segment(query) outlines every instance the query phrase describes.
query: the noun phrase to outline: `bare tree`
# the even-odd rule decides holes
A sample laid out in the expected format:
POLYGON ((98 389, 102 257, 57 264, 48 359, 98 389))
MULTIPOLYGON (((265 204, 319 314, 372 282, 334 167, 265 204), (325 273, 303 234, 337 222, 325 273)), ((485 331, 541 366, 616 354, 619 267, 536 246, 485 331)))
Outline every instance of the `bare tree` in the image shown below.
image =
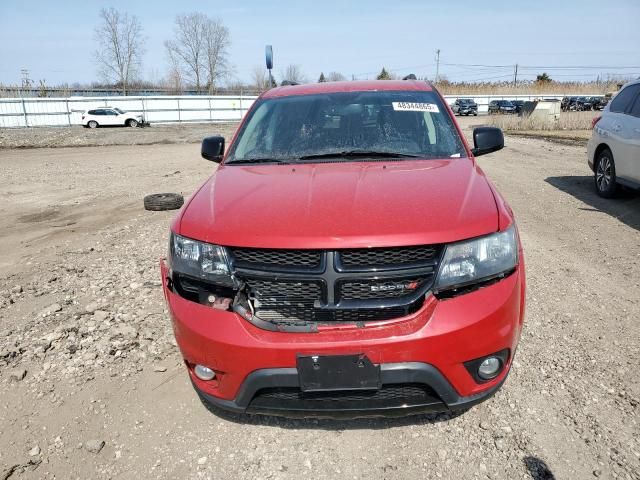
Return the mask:
POLYGON ((222 24, 220 20, 210 18, 206 25, 205 32, 205 47, 206 59, 207 81, 208 92, 210 95, 214 93, 219 80, 230 74, 230 66, 228 63, 228 51, 230 44, 230 34, 228 28, 222 24))
POLYGON ((216 83, 230 71, 227 59, 230 42, 230 33, 220 20, 211 18, 201 13, 190 13, 176 16, 174 33, 175 39, 164 43, 170 62, 181 70, 186 78, 194 84, 197 91, 201 92, 206 87, 210 94, 214 91, 216 83))
POLYGON ((296 64, 289 64, 281 74, 283 81, 286 80, 297 83, 305 83, 307 80, 305 76, 302 71, 300 66, 296 64))
POLYGON ((130 16, 126 13, 122 13, 112 8, 100 10, 100 23, 95 30, 95 37, 98 44, 98 48, 95 53, 95 58, 101 74, 106 81, 117 82, 125 95, 131 82, 139 72, 142 64, 142 57, 145 51, 141 25, 136 16, 130 16))
POLYGON ((346 77, 342 74, 334 71, 329 73, 327 77, 327 81, 333 82, 334 81, 347 81, 346 77))
POLYGON ((257 90, 261 92, 267 90, 269 87, 269 79, 268 74, 266 70, 263 66, 257 65, 252 69, 251 76, 251 85, 257 90))

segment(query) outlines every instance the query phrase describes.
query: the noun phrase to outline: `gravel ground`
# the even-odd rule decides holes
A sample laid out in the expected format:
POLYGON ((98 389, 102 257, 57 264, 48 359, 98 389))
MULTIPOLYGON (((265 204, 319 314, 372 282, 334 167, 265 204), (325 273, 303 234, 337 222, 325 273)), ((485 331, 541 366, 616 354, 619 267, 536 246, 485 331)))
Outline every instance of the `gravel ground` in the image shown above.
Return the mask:
MULTIPOLYGON (((192 390, 173 338, 160 287, 157 259, 165 253, 170 212, 153 213, 142 210, 142 195, 161 191, 190 192, 211 173, 213 165, 199 158, 197 145, 0 150, 0 385, 0 479, 13 478, 237 478, 241 479, 334 478, 365 479, 462 478, 467 479, 640 478, 639 405, 640 197, 629 193, 616 200, 600 200, 594 193, 583 146, 560 145, 530 138, 508 137, 505 150, 478 160, 516 212, 526 255, 528 279, 528 312, 520 347, 509 379, 497 396, 461 415, 418 416, 399 420, 318 421, 220 415, 203 407, 192 390)), ((463 119, 465 126, 480 120, 463 119)))
POLYGON ((235 130, 236 125, 227 123, 203 124, 155 124, 149 127, 137 128, 113 127, 109 128, 87 129, 79 126, 69 127, 45 127, 0 129, 0 149, 25 148, 71 147, 90 146, 127 145, 174 144, 193 143, 198 143, 206 136, 220 134, 225 136, 230 140, 231 133, 235 130))

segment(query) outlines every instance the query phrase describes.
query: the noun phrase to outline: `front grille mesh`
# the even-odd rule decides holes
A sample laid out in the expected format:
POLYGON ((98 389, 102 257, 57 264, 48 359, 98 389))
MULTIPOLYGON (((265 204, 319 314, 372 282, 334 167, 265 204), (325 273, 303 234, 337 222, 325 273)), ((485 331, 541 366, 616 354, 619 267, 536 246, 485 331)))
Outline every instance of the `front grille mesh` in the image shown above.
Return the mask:
POLYGON ((434 260, 438 250, 432 246, 417 246, 415 247, 375 248, 365 249, 352 249, 338 251, 342 265, 346 267, 358 267, 365 268, 375 266, 398 266, 414 264, 422 264, 430 262, 434 260))
POLYGON ((237 265, 246 267, 257 266, 267 266, 272 265, 284 267, 291 267, 314 268, 319 266, 321 262, 322 252, 318 250, 291 250, 269 249, 237 248, 230 248, 229 250, 237 265))
POLYGON ((405 383, 407 384, 391 384, 383 385, 379 390, 349 391, 303 392, 297 388, 272 388, 259 390, 253 398, 249 405, 249 409, 255 411, 278 411, 319 412, 362 411, 380 409, 384 410, 397 408, 418 407, 432 408, 436 411, 442 408, 443 402, 433 389, 425 384, 405 383))

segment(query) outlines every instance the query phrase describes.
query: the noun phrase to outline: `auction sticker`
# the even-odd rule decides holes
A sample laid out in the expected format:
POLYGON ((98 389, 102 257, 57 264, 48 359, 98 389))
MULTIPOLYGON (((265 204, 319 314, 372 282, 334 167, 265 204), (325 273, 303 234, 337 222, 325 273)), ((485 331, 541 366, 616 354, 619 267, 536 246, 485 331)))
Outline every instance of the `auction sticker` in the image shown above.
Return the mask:
POLYGON ((439 113, 438 105, 429 103, 405 102, 392 102, 393 109, 396 111, 405 111, 422 112, 426 112, 439 113))

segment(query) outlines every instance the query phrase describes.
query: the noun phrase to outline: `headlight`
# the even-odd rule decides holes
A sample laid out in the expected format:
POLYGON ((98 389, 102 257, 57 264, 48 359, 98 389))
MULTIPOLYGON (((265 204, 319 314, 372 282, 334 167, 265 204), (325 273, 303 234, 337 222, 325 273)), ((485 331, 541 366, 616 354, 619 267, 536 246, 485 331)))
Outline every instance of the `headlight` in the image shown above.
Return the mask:
POLYGON ((447 245, 436 283, 435 291, 440 291, 464 286, 497 277, 510 271, 516 266, 518 261, 516 232, 515 224, 505 231, 480 238, 453 244, 447 245))
POLYGON ((234 285, 225 249, 223 247, 194 240, 172 233, 170 241, 170 266, 173 271, 199 279, 217 284, 228 286, 234 285))

